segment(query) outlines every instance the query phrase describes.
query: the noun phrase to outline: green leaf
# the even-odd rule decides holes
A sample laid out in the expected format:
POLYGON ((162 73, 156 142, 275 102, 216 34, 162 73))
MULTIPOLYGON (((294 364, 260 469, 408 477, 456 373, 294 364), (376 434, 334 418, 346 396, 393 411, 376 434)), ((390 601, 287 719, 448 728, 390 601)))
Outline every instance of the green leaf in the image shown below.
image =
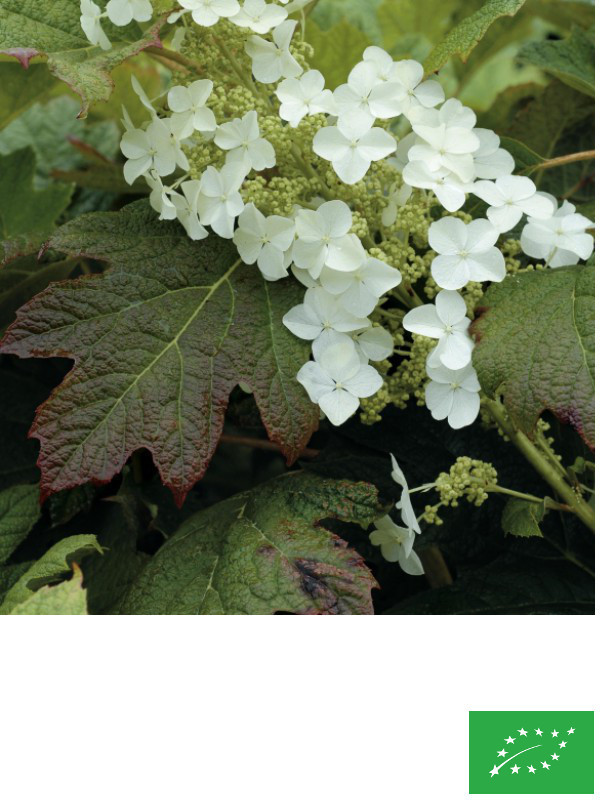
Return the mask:
POLYGON ((13 607, 9 614, 16 615, 87 615, 86 590, 82 588, 83 576, 78 566, 73 564, 73 575, 71 579, 54 586, 44 586, 21 603, 13 607))
POLYGON ((1 129, 49 92, 55 84, 55 81, 44 65, 32 65, 27 72, 18 63, 9 63, 1 62, 0 67, 0 129, 1 129))
POLYGON ((55 170, 68 170, 80 168, 88 163, 83 154, 81 143, 97 150, 107 159, 113 159, 117 156, 121 134, 118 124, 114 120, 90 121, 75 118, 79 108, 78 101, 69 96, 59 96, 45 103, 37 103, 23 113, 0 133, 0 154, 6 155, 29 145, 34 151, 37 158, 34 186, 42 189, 51 183, 51 173, 55 170))
POLYGON ((33 296, 47 287, 50 282, 66 279, 73 272, 75 265, 74 260, 63 260, 46 263, 41 263, 33 256, 28 256, 11 262, 0 267, 0 331, 4 330, 14 320, 17 309, 33 296))
MULTIPOLYGON (((585 122, 591 123, 594 103, 586 96, 571 89, 558 81, 554 81, 545 88, 541 95, 535 98, 516 114, 514 121, 505 129, 500 132, 523 143, 535 153, 547 158, 564 153, 558 150, 558 145, 566 131, 585 122)), ((593 132, 593 125, 590 124, 590 131, 593 132)))
POLYGON ((41 239, 50 233, 57 219, 69 204, 72 193, 72 186, 54 185, 40 191, 33 190, 33 181, 35 170, 35 156, 31 148, 25 148, 9 155, 0 157, 0 237, 7 240, 34 233, 41 239))
POLYGON ((357 62, 361 60, 365 48, 371 44, 369 38, 360 30, 349 23, 347 19, 343 18, 327 31, 322 31, 310 18, 306 24, 306 41, 314 48, 314 55, 311 61, 311 68, 321 71, 329 88, 334 89, 339 85, 346 82, 349 72, 357 62))
POLYGON ((59 230, 49 246, 76 257, 82 254, 108 262, 116 268, 106 274, 53 285, 23 308, 4 338, 2 351, 25 357, 72 357, 77 365, 39 410, 31 434, 41 441, 42 496, 89 481, 105 482, 114 477, 134 450, 145 447, 150 450, 163 480, 181 503, 190 487, 203 476, 221 434, 230 392, 241 380, 252 387, 266 429, 291 462, 297 457, 318 425, 318 411, 294 377, 309 356, 309 346, 289 333, 281 321, 286 310, 301 301, 302 287, 293 281, 265 282, 255 266, 242 265, 232 242, 215 236, 193 243, 179 224, 160 222, 146 201, 138 201, 118 213, 83 215, 59 230))
POLYGON ((474 322, 471 329, 478 341, 472 359, 484 392, 489 396, 501 393, 508 411, 515 424, 527 434, 531 434, 538 418, 544 410, 549 409, 563 422, 572 424, 591 448, 594 441, 594 270, 586 264, 519 274, 489 288, 482 299, 483 314, 474 322))
POLYGON ((141 35, 138 25, 131 25, 121 29, 115 27, 103 20, 103 25, 113 44, 112 50, 105 51, 91 45, 80 26, 80 0, 0 0, 0 52, 15 56, 26 67, 34 56, 45 56, 51 73, 69 85, 82 99, 81 117, 85 117, 92 102, 107 100, 111 93, 113 85, 110 75, 112 69, 129 57, 152 45, 160 45, 158 33, 164 22, 164 18, 160 19, 141 35))
POLYGON ((36 591, 43 586, 63 579, 70 573, 72 563, 79 560, 91 551, 100 549, 95 536, 87 535, 75 535, 62 540, 49 549, 43 556, 30 567, 8 591, 0 608, 0 614, 7 614, 12 612, 13 608, 31 598, 36 591))
POLYGON ((0 564, 4 564, 13 552, 26 537, 40 517, 39 490, 38 485, 17 485, 0 492, 0 564))
POLYGON ((579 28, 575 28, 568 39, 558 40, 549 40, 530 42, 520 49, 519 56, 520 60, 533 65, 539 67, 571 87, 592 97, 595 95, 594 49, 594 40, 579 28))
POLYGON ((523 143, 509 137, 501 137, 501 146, 509 152, 513 156, 515 163, 515 172, 521 174, 527 174, 546 160, 523 143))
POLYGON ((502 528, 505 533, 521 537, 542 537, 543 535, 539 525, 545 514, 544 504, 531 502, 514 498, 511 498, 504 507, 501 520, 502 528))
POLYGON ((180 529, 157 553, 125 597, 121 614, 271 614, 277 612, 301 614, 373 614, 370 595, 376 584, 361 558, 338 537, 319 524, 321 520, 331 518, 367 524, 382 513, 375 488, 369 484, 334 481, 301 473, 293 473, 282 476, 191 516, 180 529))
POLYGON ((514 16, 524 4, 525 0, 487 0, 481 8, 473 14, 462 21, 434 48, 425 61, 424 66, 426 75, 437 71, 454 55, 458 55, 464 62, 485 34, 494 21, 503 16, 514 16))

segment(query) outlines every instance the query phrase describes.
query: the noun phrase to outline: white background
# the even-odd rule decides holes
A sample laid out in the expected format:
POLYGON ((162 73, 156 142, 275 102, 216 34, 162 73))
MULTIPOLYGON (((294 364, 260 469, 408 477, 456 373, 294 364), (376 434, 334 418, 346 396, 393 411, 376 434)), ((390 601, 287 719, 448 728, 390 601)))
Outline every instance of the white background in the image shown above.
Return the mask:
POLYGON ((361 800, 373 798, 412 800, 450 800, 468 797, 468 710, 591 710, 599 706, 597 631, 595 617, 530 616, 446 617, 273 617, 3 617, 1 627, 0 796, 9 800, 81 798, 85 800, 238 800, 361 800))

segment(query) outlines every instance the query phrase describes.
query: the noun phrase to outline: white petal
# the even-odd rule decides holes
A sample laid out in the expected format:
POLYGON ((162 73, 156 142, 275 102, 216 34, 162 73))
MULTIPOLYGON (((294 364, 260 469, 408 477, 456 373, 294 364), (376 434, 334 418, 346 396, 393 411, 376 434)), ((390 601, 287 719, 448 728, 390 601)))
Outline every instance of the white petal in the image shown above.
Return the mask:
POLYGON ((410 310, 405 316, 403 320, 403 326, 408 331, 432 338, 440 338, 444 330, 444 326, 439 317, 435 306, 431 304, 426 304, 410 310))
POLYGON ((343 389, 334 389, 334 390, 321 396, 319 400, 319 406, 333 425, 338 426, 342 424, 353 415, 359 406, 359 399, 343 389))
POLYGON ((439 255, 432 261, 431 270, 432 276, 438 285, 444 289, 449 290, 454 290, 462 288, 471 280, 467 260, 457 255, 439 255))
POLYGON ((436 297, 435 302, 436 311, 442 324, 447 325, 455 325, 465 317, 466 311, 466 306, 465 302, 459 293, 455 291, 442 290, 436 297))
POLYGON ((428 240, 432 249, 441 254, 448 255, 454 255, 459 252, 466 249, 467 235, 467 226, 463 221, 452 217, 445 217, 432 223, 429 228, 428 240))
POLYGON ((452 428, 457 429, 464 427, 473 423, 478 415, 480 407, 480 398, 479 394, 467 391, 461 388, 457 388, 454 392, 452 407, 448 417, 448 423, 452 428))

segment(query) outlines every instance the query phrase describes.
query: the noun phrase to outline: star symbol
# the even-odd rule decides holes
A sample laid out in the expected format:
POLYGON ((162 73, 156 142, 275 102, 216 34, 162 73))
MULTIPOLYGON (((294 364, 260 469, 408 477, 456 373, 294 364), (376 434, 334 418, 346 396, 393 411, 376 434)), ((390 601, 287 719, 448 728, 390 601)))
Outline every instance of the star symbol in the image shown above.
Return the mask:
POLYGON ((543 732, 542 731, 542 730, 538 728, 538 729, 535 730, 536 735, 540 735, 541 736, 543 732))
POLYGON ((549 764, 545 761, 543 762, 539 762, 541 763, 543 768, 548 769, 550 768, 549 764))
POLYGON ((518 773, 519 769, 520 769, 519 766, 515 765, 511 768, 512 773, 518 773))
POLYGON ((527 731, 526 731, 522 728, 518 731, 521 736, 527 736, 527 731))
POLYGON ((558 736, 559 732, 555 730, 552 732, 552 736, 553 738, 558 736))
POLYGON ((530 765, 528 768, 529 772, 531 773, 535 773, 536 770, 537 769, 532 766, 534 765, 530 765))
POLYGON ((566 742, 564 741, 562 741, 559 745, 560 748, 564 748, 566 746, 566 742))
POLYGON ((575 728, 572 728, 568 730, 568 734, 570 735, 570 734, 574 733, 575 728))
POLYGON ((559 757, 560 756, 555 753, 551 755, 553 760, 558 760, 559 757))
POLYGON ((498 757, 503 757, 507 755, 507 751, 504 749, 500 750, 502 751, 498 751, 498 757))
POLYGON ((515 739, 509 736, 505 741, 507 744, 511 744, 514 743, 515 739))
POLYGON ((493 768, 490 772, 490 775, 493 776, 499 773, 499 769, 495 764, 493 768))

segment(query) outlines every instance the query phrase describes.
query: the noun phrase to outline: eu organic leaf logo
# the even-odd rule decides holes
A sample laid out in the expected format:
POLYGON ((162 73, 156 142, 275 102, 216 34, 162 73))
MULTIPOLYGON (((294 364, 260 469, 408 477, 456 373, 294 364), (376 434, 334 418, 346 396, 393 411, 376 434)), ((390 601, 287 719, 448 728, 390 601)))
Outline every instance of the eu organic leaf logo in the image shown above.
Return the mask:
POLYGON ((593 793, 593 712, 516 712, 470 712, 470 793, 534 794, 593 793))

